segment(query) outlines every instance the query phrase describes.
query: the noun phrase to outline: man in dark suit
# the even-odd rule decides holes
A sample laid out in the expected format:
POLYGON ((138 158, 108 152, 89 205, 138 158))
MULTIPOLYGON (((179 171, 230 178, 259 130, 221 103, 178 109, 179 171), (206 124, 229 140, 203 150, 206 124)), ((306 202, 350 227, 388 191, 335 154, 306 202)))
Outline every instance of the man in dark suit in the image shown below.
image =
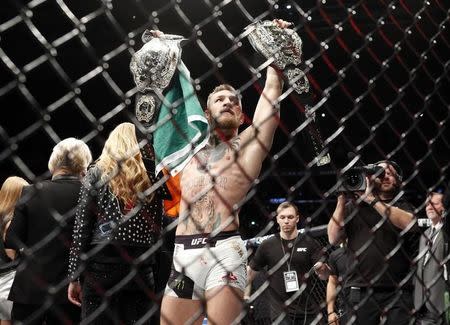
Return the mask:
POLYGON ((9 300, 13 301, 12 318, 14 322, 19 321, 28 324, 71 324, 79 322, 80 314, 80 309, 69 302, 67 298, 67 274, 69 254, 75 210, 81 185, 80 181, 92 159, 90 151, 86 144, 82 141, 74 138, 69 138, 60 142, 54 147, 48 165, 53 179, 40 182, 28 187, 24 190, 16 208, 10 227, 6 236, 6 245, 20 252, 21 258, 9 296, 9 300))
POLYGON ((429 195, 426 207, 426 213, 432 224, 424 233, 421 237, 419 249, 419 259, 417 263, 417 269, 415 281, 414 303, 417 314, 416 324, 420 325, 437 324, 445 324, 443 314, 445 310, 444 301, 444 293, 446 289, 446 279, 448 275, 446 266, 441 265, 444 258, 445 238, 442 228, 443 224, 443 214, 444 210, 443 201, 443 194, 433 192, 429 195))

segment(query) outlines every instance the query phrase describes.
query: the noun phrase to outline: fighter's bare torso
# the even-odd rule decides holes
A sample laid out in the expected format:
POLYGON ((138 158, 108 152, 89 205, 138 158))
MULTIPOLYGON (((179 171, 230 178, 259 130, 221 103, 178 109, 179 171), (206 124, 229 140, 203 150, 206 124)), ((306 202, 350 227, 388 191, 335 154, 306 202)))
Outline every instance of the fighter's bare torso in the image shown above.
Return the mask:
POLYGON ((204 233, 210 233, 216 231, 227 231, 236 230, 239 225, 238 215, 239 205, 249 189, 254 179, 254 175, 248 175, 242 165, 241 157, 244 153, 241 147, 241 138, 238 136, 228 142, 222 142, 215 146, 207 146, 197 153, 183 171, 181 178, 182 201, 180 207, 181 220, 177 228, 177 235, 188 235, 204 233))

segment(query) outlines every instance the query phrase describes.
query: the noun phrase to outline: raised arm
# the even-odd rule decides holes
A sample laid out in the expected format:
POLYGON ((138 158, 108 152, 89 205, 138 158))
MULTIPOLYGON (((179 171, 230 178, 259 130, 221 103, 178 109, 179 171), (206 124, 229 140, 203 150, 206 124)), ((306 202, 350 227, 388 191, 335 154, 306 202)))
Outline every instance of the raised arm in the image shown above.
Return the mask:
MULTIPOLYGON (((241 134, 242 146, 241 146, 243 153, 241 157, 250 176, 257 177, 260 171, 261 165, 271 148, 275 131, 278 125, 280 117, 278 107, 279 98, 282 93, 283 81, 281 72, 272 67, 270 65, 267 69, 266 81, 255 111, 252 126, 248 128, 241 134)), ((282 20, 273 21, 281 28, 287 28, 292 24, 282 20)))
POLYGON ((383 217, 389 219, 392 224, 401 229, 405 229, 410 223, 414 221, 414 216, 413 214, 402 209, 388 204, 380 201, 374 197, 369 197, 364 199, 365 202, 369 204, 383 217))
POLYGON ((283 82, 281 77, 277 71, 272 67, 268 67, 266 83, 257 105, 254 115, 252 125, 241 134, 242 146, 242 154, 241 159, 250 176, 257 177, 260 171, 261 165, 271 148, 275 131, 278 125, 279 119, 279 112, 277 106, 274 105, 282 93, 282 88, 283 82))
POLYGON ((335 245, 339 244, 345 238, 345 234, 343 229, 344 225, 345 210, 345 206, 346 202, 345 195, 341 193, 338 197, 336 207, 331 219, 330 220, 327 227, 328 239, 330 244, 335 245))
MULTIPOLYGON (((275 131, 278 125, 280 115, 276 105, 274 107, 282 93, 283 82, 281 72, 276 71, 273 67, 269 66, 267 69, 267 75, 264 88, 257 105, 254 115, 252 127, 258 141, 269 150, 271 148, 275 131)), ((254 143, 255 147, 262 147, 254 143)))
POLYGON ((362 200, 371 206, 383 217, 389 220, 392 224, 401 229, 405 229, 410 223, 414 221, 414 216, 412 213, 386 203, 379 200, 379 197, 375 196, 373 192, 372 193, 374 179, 366 177, 366 182, 371 186, 367 186, 365 193, 361 196, 362 200))

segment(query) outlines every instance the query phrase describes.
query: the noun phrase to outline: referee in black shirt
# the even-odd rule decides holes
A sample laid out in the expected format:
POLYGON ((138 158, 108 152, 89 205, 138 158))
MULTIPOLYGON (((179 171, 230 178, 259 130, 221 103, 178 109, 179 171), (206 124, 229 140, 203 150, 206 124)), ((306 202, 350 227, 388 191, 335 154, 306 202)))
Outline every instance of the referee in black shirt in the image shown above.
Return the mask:
POLYGON ((321 256, 321 247, 317 241, 305 234, 300 234, 296 228, 300 218, 296 205, 285 201, 277 208, 277 222, 280 228, 280 232, 262 243, 257 250, 247 269, 248 277, 246 296, 248 299, 251 284, 257 273, 267 267, 267 272, 269 283, 269 293, 272 322, 282 325, 305 324, 311 324, 315 319, 320 324, 324 324, 320 311, 319 305, 312 293, 315 281, 311 275, 314 266, 321 256))

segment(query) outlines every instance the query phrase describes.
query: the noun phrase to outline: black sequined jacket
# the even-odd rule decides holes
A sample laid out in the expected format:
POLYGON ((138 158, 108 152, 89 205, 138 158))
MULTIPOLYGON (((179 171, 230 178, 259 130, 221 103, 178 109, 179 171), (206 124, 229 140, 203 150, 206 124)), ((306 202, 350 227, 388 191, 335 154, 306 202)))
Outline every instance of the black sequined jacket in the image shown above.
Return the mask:
POLYGON ((163 209, 162 200, 168 196, 167 191, 164 185, 158 187, 158 179, 152 173, 148 173, 154 187, 157 187, 153 200, 149 203, 139 204, 131 208, 124 208, 115 195, 111 192, 110 187, 106 184, 101 185, 101 172, 98 167, 93 167, 88 172, 82 183, 76 215, 72 246, 70 251, 69 266, 69 280, 75 281, 83 270, 82 260, 87 259, 92 255, 92 248, 96 246, 111 244, 115 246, 136 248, 150 247, 157 241, 160 234, 163 209))

